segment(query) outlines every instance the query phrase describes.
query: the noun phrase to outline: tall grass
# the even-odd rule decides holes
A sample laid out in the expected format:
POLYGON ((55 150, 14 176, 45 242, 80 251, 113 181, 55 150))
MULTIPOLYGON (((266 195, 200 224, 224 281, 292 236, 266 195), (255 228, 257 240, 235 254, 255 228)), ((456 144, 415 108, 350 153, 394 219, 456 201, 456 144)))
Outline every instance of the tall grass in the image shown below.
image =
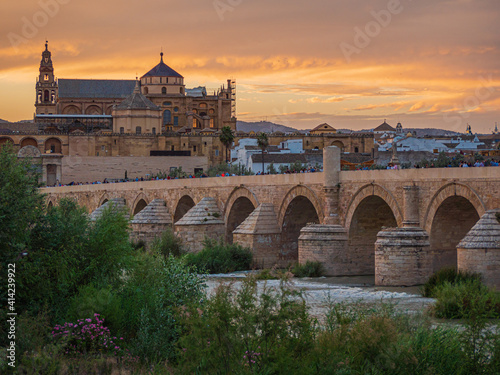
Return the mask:
POLYGON ((300 278, 305 277, 319 277, 323 275, 324 271, 323 265, 319 262, 307 261, 303 264, 296 263, 292 269, 292 272, 295 276, 300 278))
POLYGON ((454 284, 458 284, 468 280, 481 280, 481 275, 476 273, 465 271, 458 271, 454 268, 443 268, 437 272, 432 275, 427 282, 423 285, 422 292, 423 296, 432 298, 436 296, 435 294, 435 290, 446 283, 454 284))
POLYGON ((215 273, 224 273, 236 271, 249 270, 251 269, 252 259, 253 258, 251 250, 238 244, 226 244, 222 241, 206 239, 202 250, 197 253, 189 253, 184 257, 185 261, 189 266, 193 266, 202 272, 215 273))

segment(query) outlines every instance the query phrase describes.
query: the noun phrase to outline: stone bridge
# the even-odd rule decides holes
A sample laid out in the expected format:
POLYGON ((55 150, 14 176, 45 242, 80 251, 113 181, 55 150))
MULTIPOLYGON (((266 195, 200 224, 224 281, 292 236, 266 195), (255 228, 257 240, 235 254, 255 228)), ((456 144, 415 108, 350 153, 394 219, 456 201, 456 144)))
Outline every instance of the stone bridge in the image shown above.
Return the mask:
MULTIPOLYGON (((196 242, 200 241, 199 233, 212 237, 225 237, 228 242, 236 241, 251 247, 259 265, 268 267, 275 263, 287 264, 293 261, 310 259, 323 261, 329 273, 336 275, 376 275, 376 245, 378 233, 384 228, 418 228, 426 237, 424 247, 426 256, 430 261, 425 270, 426 275, 445 266, 457 266, 457 245, 487 211, 500 208, 500 167, 354 171, 340 171, 340 156, 337 147, 329 147, 324 150, 324 172, 318 173, 167 180, 44 188, 49 206, 56 205, 61 198, 75 199, 91 213, 110 200, 120 198, 129 209, 133 223, 153 201, 161 200, 169 219, 164 224, 172 227, 194 249, 198 249, 196 242), (305 239, 300 242, 301 229, 305 239), (305 227, 311 222, 318 225, 305 227)), ((406 272, 402 265, 397 272, 406 272)))

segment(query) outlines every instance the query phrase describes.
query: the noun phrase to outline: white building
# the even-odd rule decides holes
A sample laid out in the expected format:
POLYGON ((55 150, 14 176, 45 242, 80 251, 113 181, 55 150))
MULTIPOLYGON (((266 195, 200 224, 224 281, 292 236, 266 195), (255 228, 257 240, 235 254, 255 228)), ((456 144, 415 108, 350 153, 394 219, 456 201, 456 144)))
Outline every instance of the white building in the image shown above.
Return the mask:
MULTIPOLYGON (((271 145, 267 147, 264 158, 265 164, 265 171, 267 174, 267 167, 272 164, 278 171, 280 165, 289 165, 295 162, 300 162, 304 164, 308 161, 304 157, 303 139, 294 139, 281 142, 279 146, 271 145)), ((231 150, 231 159, 233 165, 240 165, 256 173, 262 172, 262 151, 257 145, 257 139, 253 138, 246 138, 240 140, 238 145, 231 150)))

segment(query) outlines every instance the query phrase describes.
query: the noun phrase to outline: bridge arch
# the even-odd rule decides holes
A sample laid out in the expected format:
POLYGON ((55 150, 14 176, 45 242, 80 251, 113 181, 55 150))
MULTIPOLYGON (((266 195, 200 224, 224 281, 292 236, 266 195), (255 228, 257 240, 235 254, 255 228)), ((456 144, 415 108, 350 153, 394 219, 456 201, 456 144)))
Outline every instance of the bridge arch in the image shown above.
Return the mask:
POLYGON ((351 275, 373 275, 375 272, 375 244, 378 232, 384 227, 397 227, 401 225, 403 220, 403 215, 396 200, 392 194, 382 186, 374 184, 369 184, 360 188, 353 197, 349 204, 345 220, 345 226, 348 230, 348 251, 346 255, 348 259, 348 269, 344 272, 351 275))
POLYGON ((230 195, 225 205, 224 216, 224 221, 226 224, 226 242, 232 243, 233 232, 255 209, 259 204, 258 200, 253 192, 247 188, 241 186, 235 188, 230 195))
POLYGON ((194 200, 193 199, 190 195, 184 194, 179 200, 176 205, 174 213, 174 223, 175 223, 181 219, 190 209, 196 205, 194 200))
POLYGON ((467 185, 462 183, 452 182, 443 186, 435 193, 427 207, 422 227, 430 234, 432 223, 437 211, 444 201, 450 197, 456 196, 460 196, 468 200, 474 207, 480 217, 486 212, 486 206, 476 191, 467 185))
POLYGON ((470 187, 464 184, 454 182, 445 185, 438 190, 434 195, 431 200, 425 214, 423 226, 430 235, 431 252, 433 261, 432 265, 434 273, 444 267, 457 267, 457 255, 456 246, 486 211, 485 205, 477 193, 470 187))
POLYGON ((308 199, 313 206, 317 214, 320 223, 322 222, 324 217, 321 202, 313 190, 306 186, 302 185, 297 185, 288 191, 283 200, 280 207, 278 218, 278 224, 282 229, 287 210, 291 202, 296 198, 302 196, 308 199))
POLYGON ((132 218, 136 215, 146 207, 149 203, 149 201, 145 194, 141 192, 142 193, 138 194, 133 203, 131 208, 132 218))
POLYGON ((97 208, 101 206, 107 202, 110 198, 107 192, 105 193, 100 197, 98 207, 95 208, 97 208))
POLYGON ((50 196, 49 198, 48 196, 47 203, 47 209, 48 209, 52 208, 56 206, 56 198, 52 196, 50 196))
POLYGON ((381 186, 377 184, 371 183, 363 186, 355 193, 350 202, 347 209, 345 218, 344 223, 345 228, 349 229, 351 225, 352 219, 356 210, 362 201, 366 198, 372 196, 376 196, 382 199, 391 209, 396 221, 398 227, 402 225, 403 219, 403 214, 401 209, 394 196, 388 190, 381 186))
POLYGON ((281 205, 278 220, 279 226, 281 229, 281 241, 282 243, 280 255, 281 260, 293 261, 298 259, 298 239, 300 235, 300 230, 309 223, 321 223, 323 219, 323 211, 320 204, 320 201, 314 192, 309 188, 302 185, 298 185, 291 189, 286 195, 281 205))

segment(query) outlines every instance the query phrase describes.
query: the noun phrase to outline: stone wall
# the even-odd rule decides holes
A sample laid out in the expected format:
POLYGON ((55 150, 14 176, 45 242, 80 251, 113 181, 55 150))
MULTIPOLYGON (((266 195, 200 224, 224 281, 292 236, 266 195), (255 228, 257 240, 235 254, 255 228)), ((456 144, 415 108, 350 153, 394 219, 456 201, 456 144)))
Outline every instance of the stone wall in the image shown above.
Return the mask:
POLYGON ((458 269, 461 271, 465 271, 479 273, 481 274, 486 285, 500 290, 500 249, 463 249, 459 248, 457 257, 458 259, 458 269))
POLYGON ((258 269, 271 268, 276 265, 282 266, 280 265, 278 260, 280 240, 280 234, 263 234, 241 233, 234 233, 233 239, 235 243, 237 243, 244 247, 248 247, 252 250, 254 267, 258 269))
POLYGON ((197 225, 175 225, 175 234, 182 238, 184 244, 188 249, 189 252, 195 253, 200 252, 203 248, 203 244, 205 239, 207 238, 216 240, 224 238, 225 233, 224 224, 199 224, 197 225))
POLYGON ((164 231, 172 227, 162 224, 138 224, 130 223, 131 230, 130 235, 130 240, 135 243, 143 242, 148 249, 149 245, 157 238, 161 237, 164 231))
POLYGON ((126 171, 128 178, 144 177, 148 174, 153 175, 159 172, 164 172, 169 173, 171 167, 182 167, 184 172, 194 174, 194 168, 199 168, 208 169, 208 162, 206 157, 189 157, 169 156, 147 157, 95 157, 70 156, 62 158, 62 183, 66 184, 72 181, 80 182, 103 181, 105 178, 110 179, 123 179, 126 171))
POLYGON ((410 227, 406 228, 391 228, 380 231, 375 246, 375 284, 387 286, 408 286, 424 284, 432 274, 432 260, 429 248, 430 244, 428 234, 422 229, 415 227, 410 227))
POLYGON ((298 259, 300 264, 304 264, 308 261, 321 262, 326 276, 339 276, 346 275, 349 268, 347 248, 347 232, 341 225, 316 225, 312 224, 302 228, 298 243, 298 250, 299 254, 298 259))

